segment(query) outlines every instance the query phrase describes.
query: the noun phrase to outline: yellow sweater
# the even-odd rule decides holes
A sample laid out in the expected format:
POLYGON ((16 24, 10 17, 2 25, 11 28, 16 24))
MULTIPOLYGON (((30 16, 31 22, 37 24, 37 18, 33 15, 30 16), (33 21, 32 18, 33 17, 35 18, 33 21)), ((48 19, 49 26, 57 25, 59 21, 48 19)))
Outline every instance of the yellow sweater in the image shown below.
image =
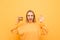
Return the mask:
POLYGON ((28 23, 18 28, 18 31, 20 36, 20 40, 40 40, 41 30, 40 31, 40 26, 34 23, 28 23))

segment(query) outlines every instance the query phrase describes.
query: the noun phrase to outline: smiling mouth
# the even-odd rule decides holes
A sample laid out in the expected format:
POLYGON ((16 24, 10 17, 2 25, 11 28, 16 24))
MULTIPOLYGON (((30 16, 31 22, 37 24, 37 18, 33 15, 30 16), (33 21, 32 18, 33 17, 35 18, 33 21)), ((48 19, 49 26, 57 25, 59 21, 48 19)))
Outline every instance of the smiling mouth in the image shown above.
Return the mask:
POLYGON ((31 18, 28 20, 33 20, 31 18))

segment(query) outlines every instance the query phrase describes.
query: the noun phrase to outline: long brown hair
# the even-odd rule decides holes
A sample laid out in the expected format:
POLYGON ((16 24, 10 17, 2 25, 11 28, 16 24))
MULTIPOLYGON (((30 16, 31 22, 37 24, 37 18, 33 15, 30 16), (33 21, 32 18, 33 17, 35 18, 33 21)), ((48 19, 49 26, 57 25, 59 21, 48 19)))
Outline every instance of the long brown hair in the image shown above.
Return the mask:
POLYGON ((34 16, 33 21, 33 22, 37 21, 35 19, 35 15, 33 11, 32 10, 28 10, 26 14, 26 21, 29 22, 27 16, 28 13, 31 12, 33 13, 33 18, 34 16))

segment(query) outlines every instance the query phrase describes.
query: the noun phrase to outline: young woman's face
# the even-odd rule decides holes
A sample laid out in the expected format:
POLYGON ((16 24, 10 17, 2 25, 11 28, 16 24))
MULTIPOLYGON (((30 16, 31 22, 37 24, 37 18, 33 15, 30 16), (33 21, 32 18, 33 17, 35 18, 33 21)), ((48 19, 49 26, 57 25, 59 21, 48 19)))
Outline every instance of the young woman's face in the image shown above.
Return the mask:
POLYGON ((35 15, 31 12, 28 12, 27 17, 27 18, 29 22, 33 22, 34 16, 35 15))

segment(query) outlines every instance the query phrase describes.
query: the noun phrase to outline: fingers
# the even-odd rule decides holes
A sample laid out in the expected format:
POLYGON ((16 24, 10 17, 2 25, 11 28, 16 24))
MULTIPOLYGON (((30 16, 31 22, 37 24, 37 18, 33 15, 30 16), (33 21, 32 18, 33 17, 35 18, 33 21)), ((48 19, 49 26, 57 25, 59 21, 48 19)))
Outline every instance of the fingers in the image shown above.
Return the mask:
POLYGON ((39 20, 40 22, 44 22, 44 17, 42 16, 40 16, 39 20))

